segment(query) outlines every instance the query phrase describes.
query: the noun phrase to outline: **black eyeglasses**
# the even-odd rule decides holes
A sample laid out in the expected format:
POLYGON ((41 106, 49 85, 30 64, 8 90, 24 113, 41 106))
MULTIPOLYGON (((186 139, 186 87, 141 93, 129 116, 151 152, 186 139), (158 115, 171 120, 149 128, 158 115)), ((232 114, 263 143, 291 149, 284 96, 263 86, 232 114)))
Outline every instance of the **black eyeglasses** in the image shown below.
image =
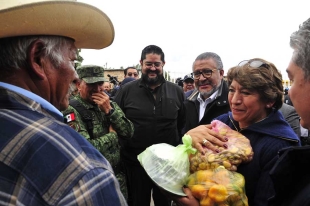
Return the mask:
POLYGON ((161 62, 146 62, 145 65, 146 67, 150 67, 150 68, 154 66, 155 68, 159 68, 162 64, 161 62))
POLYGON ((135 73, 128 72, 127 74, 128 76, 132 76, 133 75, 135 77, 139 76, 137 75, 139 74, 135 73))
POLYGON ((195 79, 199 79, 201 74, 202 74, 204 78, 209 78, 211 77, 213 72, 216 70, 219 70, 217 69, 211 69, 213 70, 209 69, 207 69, 200 71, 196 71, 192 73, 192 75, 194 78, 195 79))
POLYGON ((237 65, 241 67, 247 64, 249 64, 247 65, 253 68, 259 68, 263 67, 269 69, 270 69, 270 68, 269 64, 266 63, 260 60, 244 60, 242 61, 237 65))

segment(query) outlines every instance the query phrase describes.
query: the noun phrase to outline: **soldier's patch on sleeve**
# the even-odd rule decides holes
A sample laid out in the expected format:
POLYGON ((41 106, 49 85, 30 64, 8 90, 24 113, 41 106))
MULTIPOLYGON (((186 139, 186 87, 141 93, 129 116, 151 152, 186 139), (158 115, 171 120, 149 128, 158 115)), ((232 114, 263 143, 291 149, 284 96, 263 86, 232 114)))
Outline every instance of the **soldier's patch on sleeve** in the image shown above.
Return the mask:
POLYGON ((71 122, 75 120, 75 115, 73 112, 65 116, 66 122, 67 123, 71 122))
POLYGON ((76 131, 78 131, 76 132, 80 131, 80 127, 78 123, 76 122, 70 122, 68 125, 76 131))

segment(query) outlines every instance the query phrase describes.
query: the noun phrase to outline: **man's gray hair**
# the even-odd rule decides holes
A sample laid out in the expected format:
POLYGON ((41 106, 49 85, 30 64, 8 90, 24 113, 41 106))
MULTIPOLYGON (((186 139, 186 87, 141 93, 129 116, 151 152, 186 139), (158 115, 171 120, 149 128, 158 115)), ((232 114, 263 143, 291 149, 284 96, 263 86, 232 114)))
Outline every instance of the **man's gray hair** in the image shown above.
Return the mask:
POLYGON ((24 68, 28 67, 27 56, 28 51, 31 44, 38 40, 42 41, 44 45, 39 52, 41 56, 44 56, 49 58, 55 67, 59 67, 62 62, 64 61, 64 57, 63 53, 62 48, 71 44, 73 40, 69 38, 65 37, 57 36, 23 36, 19 37, 0 38, 0 78, 4 73, 9 74, 13 72, 11 71, 17 70, 24 67, 24 68))
POLYGON ((292 34, 290 38, 290 45, 294 50, 292 61, 303 70, 304 74, 304 79, 310 81, 310 17, 309 19, 305 21, 302 25, 299 26, 299 30, 293 33, 292 34))
POLYGON ((215 61, 217 69, 219 70, 223 70, 223 64, 221 59, 220 56, 215 53, 211 52, 207 52, 200 54, 195 60, 192 67, 192 68, 194 72, 194 65, 196 61, 200 60, 209 59, 213 59, 215 61))

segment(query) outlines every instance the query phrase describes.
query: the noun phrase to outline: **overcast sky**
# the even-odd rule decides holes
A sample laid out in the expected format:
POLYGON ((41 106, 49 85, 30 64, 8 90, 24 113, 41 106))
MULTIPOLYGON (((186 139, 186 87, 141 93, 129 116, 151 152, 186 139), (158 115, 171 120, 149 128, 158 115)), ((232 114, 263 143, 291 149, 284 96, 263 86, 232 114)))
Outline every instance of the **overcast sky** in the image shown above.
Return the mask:
POLYGON ((166 65, 163 70, 168 71, 173 78, 182 77, 192 71, 192 64, 195 58, 200 54, 208 51, 217 53, 222 59, 224 65, 225 75, 230 67, 237 65, 242 60, 258 57, 274 63, 283 75, 283 79, 287 79, 286 69, 290 59, 292 51, 289 45, 289 38, 292 32, 296 31, 301 23, 310 17, 308 0, 262 0, 258 1, 244 0, 177 0, 78 0, 95 6, 99 8, 110 17, 115 29, 115 39, 111 46, 101 50, 93 50, 85 49, 80 53, 84 59, 83 64, 95 64, 115 68, 126 67, 138 64, 142 50, 146 45, 154 44, 162 48, 165 54, 166 65))

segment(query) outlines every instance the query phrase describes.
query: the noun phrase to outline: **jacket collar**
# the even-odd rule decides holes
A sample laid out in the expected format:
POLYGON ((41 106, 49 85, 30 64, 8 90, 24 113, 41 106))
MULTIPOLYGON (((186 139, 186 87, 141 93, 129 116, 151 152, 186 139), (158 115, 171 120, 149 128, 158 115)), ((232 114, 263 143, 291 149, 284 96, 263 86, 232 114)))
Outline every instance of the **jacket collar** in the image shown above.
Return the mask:
POLYGON ((229 112, 229 118, 231 122, 237 131, 241 132, 244 131, 255 131, 253 132, 269 135, 286 140, 297 142, 299 142, 299 139, 288 123, 285 120, 281 114, 280 111, 274 111, 269 114, 267 118, 264 119, 253 124, 246 128, 241 130, 239 126, 238 122, 233 119, 232 112, 229 112))

